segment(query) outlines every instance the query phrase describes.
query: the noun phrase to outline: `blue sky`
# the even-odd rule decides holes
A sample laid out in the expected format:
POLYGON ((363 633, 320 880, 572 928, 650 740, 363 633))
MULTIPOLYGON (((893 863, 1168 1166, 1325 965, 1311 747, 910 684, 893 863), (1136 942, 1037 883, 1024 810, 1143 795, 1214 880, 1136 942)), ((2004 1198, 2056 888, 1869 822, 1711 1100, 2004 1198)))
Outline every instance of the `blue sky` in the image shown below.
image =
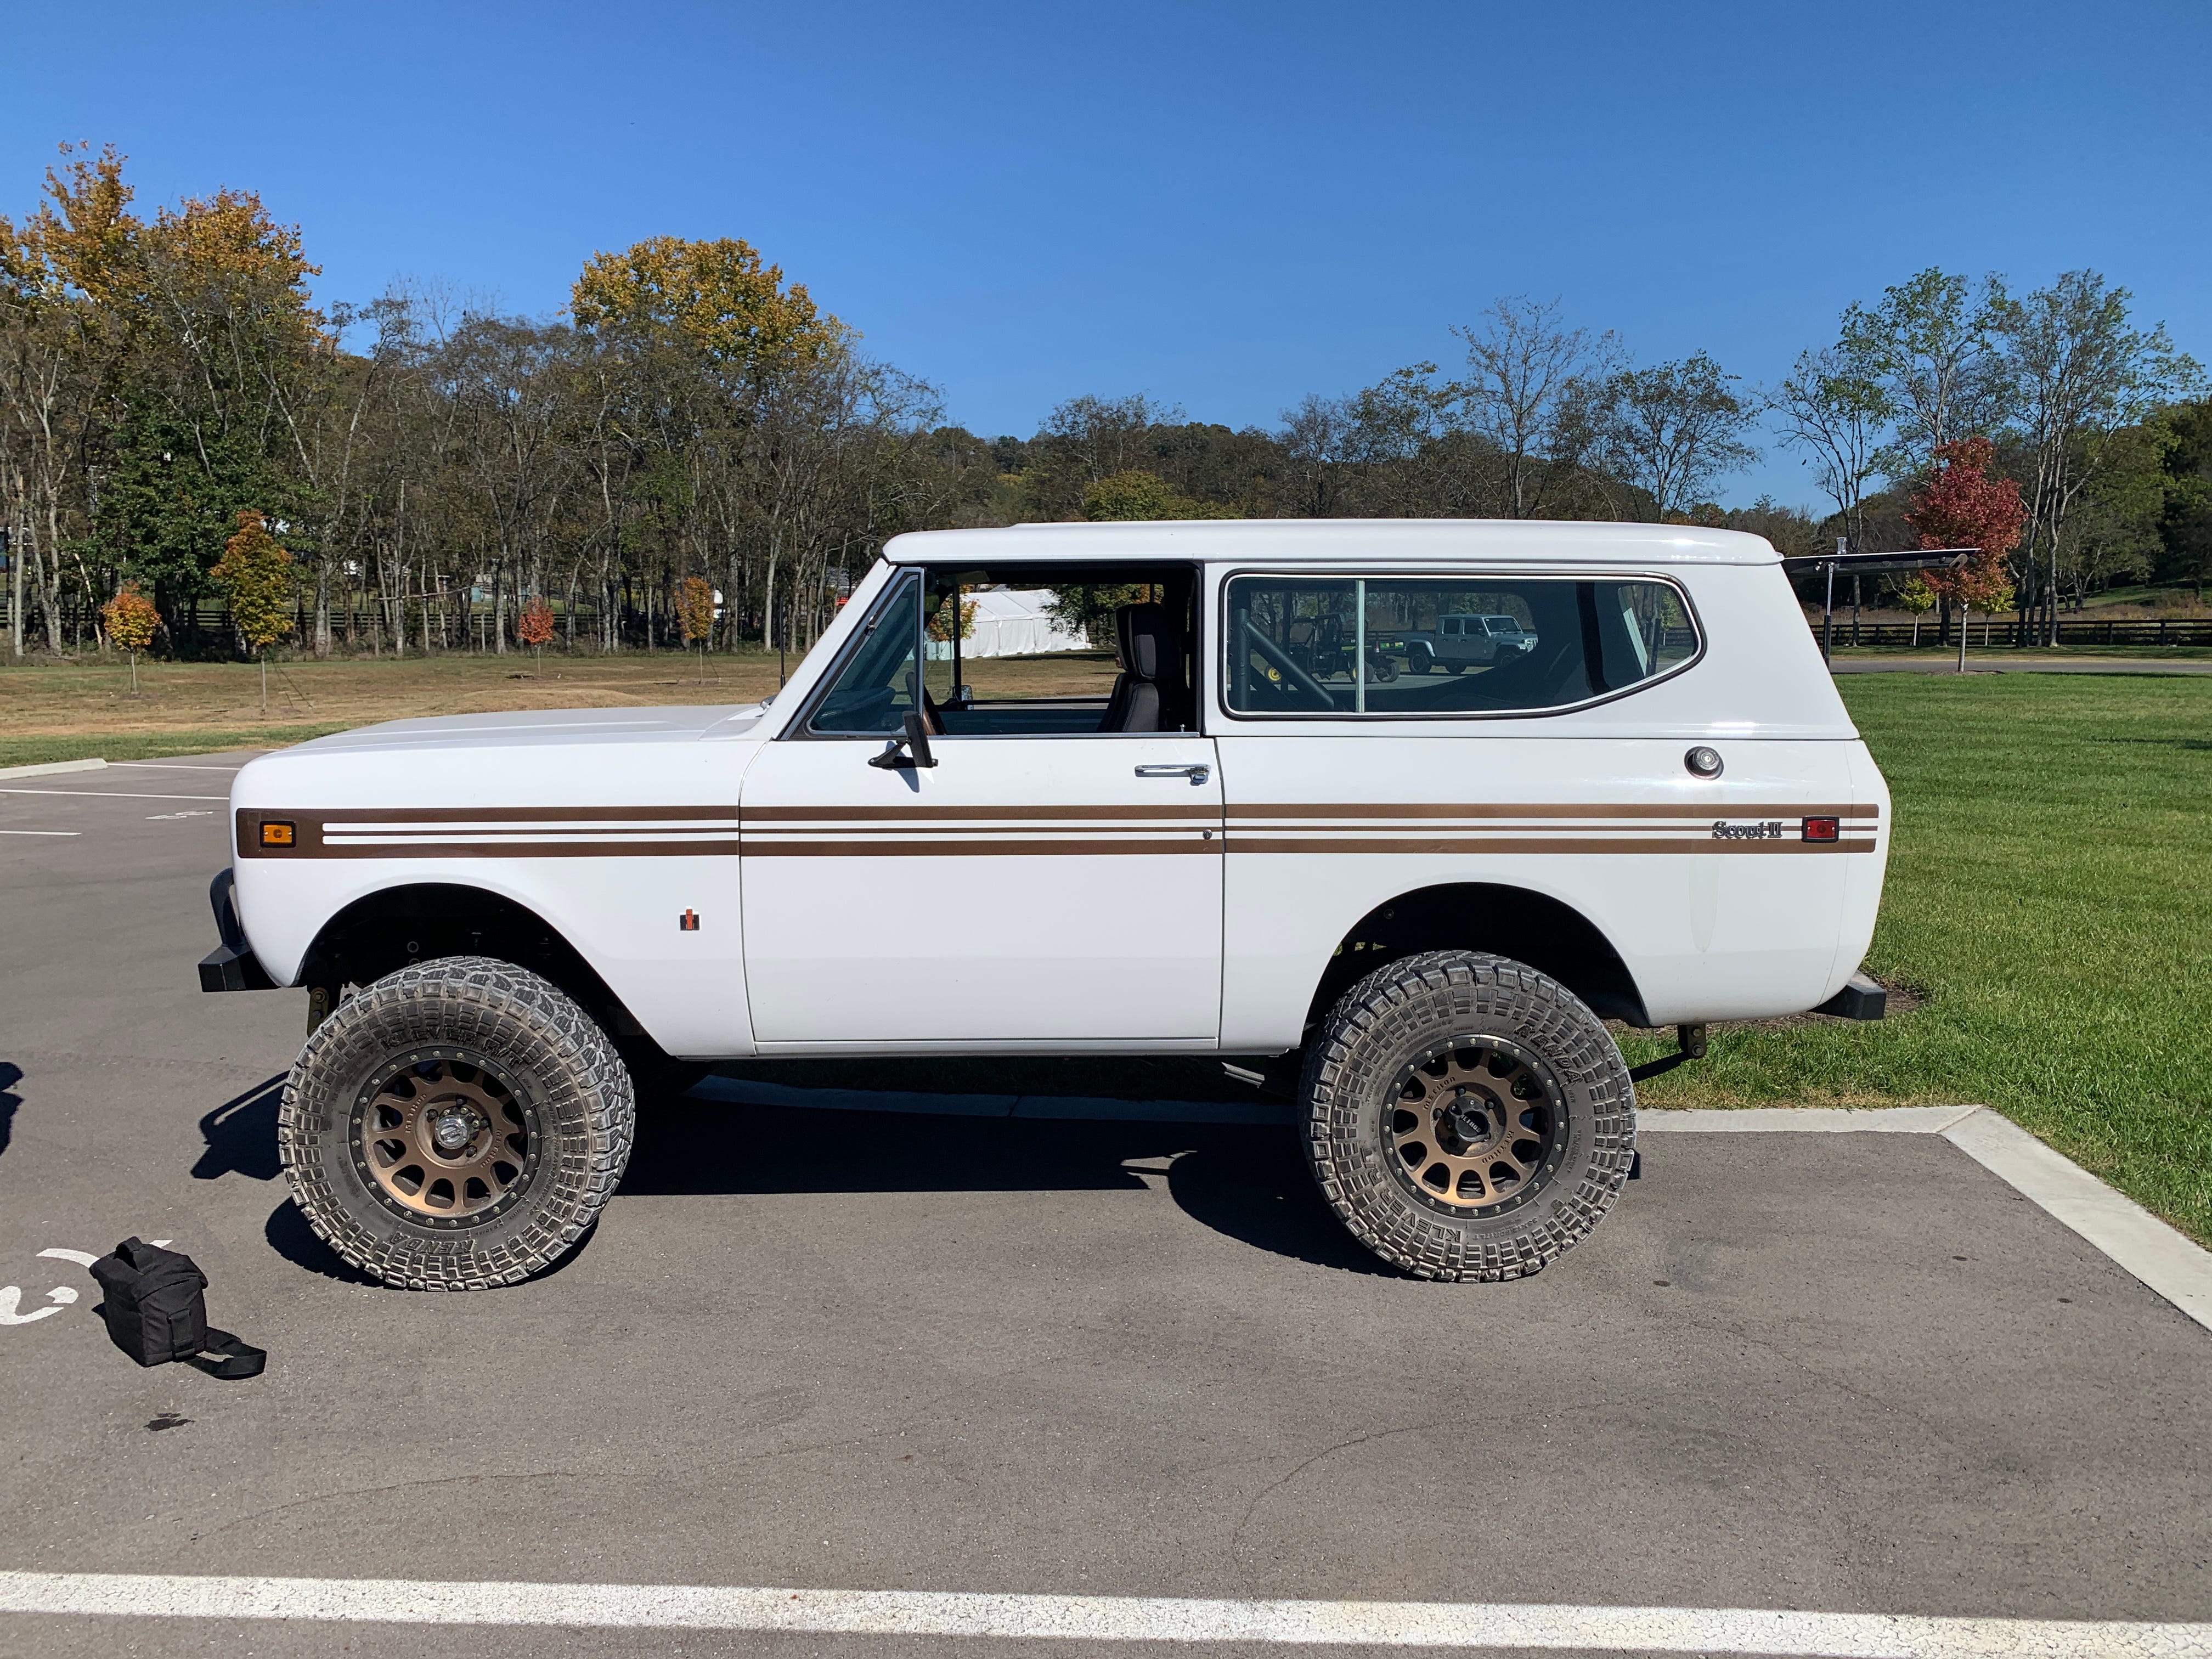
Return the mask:
MULTIPOLYGON (((1268 424, 1307 392, 1342 392, 1452 348, 1447 328, 1504 294, 1560 297, 1574 321, 1616 329, 1644 362, 1705 349, 1753 384, 1831 334, 1839 308, 1931 264, 2036 283, 2070 267, 2102 270, 2201 360, 2212 361, 2212 7, 2184 0, 2084 4, 1766 4, 904 6, 142 6, 15 9, 0 46, 0 211, 21 212, 58 140, 113 141, 130 155, 142 206, 227 184, 258 189, 278 217, 302 225, 325 299, 367 299, 398 275, 436 279, 525 313, 555 311, 585 257, 654 234, 744 236, 866 336, 872 349, 941 387, 950 416, 979 431, 1027 433, 1063 397, 1143 391, 1207 420, 1268 424)), ((1810 474, 1773 450, 1723 494, 1811 502, 1810 474)))

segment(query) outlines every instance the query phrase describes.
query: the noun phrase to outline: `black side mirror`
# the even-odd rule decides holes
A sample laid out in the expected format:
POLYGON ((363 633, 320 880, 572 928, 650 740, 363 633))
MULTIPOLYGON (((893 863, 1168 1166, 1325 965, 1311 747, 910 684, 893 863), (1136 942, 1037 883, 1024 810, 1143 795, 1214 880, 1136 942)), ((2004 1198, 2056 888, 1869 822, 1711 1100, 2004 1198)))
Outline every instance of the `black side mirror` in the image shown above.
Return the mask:
POLYGON ((893 740, 890 746, 869 760, 870 766, 890 769, 930 769, 937 765, 931 751, 927 725, 922 715, 915 711, 907 713, 903 719, 904 736, 893 740), (911 752, 902 754, 902 747, 911 752))

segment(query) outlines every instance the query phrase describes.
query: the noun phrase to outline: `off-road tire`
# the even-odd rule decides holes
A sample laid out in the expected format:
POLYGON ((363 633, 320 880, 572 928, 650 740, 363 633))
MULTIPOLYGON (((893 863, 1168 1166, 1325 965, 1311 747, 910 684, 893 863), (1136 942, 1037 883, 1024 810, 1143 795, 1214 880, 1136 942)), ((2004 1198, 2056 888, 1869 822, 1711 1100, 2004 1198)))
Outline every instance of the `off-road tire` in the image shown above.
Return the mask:
POLYGON ((1502 1281, 1535 1273, 1587 1235, 1610 1208, 1627 1176, 1635 1152, 1633 1086, 1626 1066, 1603 1022, 1559 982, 1523 964, 1494 955, 1449 951, 1409 957, 1377 969, 1343 994, 1310 1043, 1299 1087, 1307 1157, 1326 1200, 1353 1237, 1376 1255, 1419 1279, 1502 1281), (1401 1082, 1422 1055, 1450 1052, 1459 1038, 1494 1039, 1523 1057, 1557 1101, 1548 1109, 1563 1116, 1541 1174, 1530 1177, 1522 1197, 1459 1212, 1419 1189, 1419 1179, 1393 1162, 1391 1120, 1401 1082))
POLYGON ((615 1190, 632 1146, 635 1109, 629 1075, 602 1029, 562 990, 542 976, 492 957, 454 957, 411 965, 376 981, 345 1000, 313 1033, 288 1078, 277 1117, 280 1157, 296 1204, 315 1232, 349 1264, 391 1285, 422 1290, 477 1290, 514 1284, 556 1261, 580 1242, 615 1190), (493 1063, 530 1112, 532 1158, 506 1206, 479 1218, 449 1220, 401 1215, 358 1155, 362 1121, 379 1079, 416 1054, 434 1065, 441 1054, 477 1055, 493 1063))

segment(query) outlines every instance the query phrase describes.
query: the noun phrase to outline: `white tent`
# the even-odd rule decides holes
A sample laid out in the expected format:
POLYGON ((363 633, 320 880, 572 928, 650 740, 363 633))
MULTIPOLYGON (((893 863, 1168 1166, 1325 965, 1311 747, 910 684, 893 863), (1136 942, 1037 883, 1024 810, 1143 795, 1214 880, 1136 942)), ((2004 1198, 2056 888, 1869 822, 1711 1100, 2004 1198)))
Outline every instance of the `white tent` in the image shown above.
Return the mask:
MULTIPOLYGON (((1050 590, 988 589, 971 592, 966 597, 975 606, 970 630, 960 645, 963 658, 1012 657, 1089 649, 1089 643, 1080 634, 1066 631, 1045 608, 1053 597, 1050 590)), ((930 655, 950 657, 951 644, 933 642, 930 655)))

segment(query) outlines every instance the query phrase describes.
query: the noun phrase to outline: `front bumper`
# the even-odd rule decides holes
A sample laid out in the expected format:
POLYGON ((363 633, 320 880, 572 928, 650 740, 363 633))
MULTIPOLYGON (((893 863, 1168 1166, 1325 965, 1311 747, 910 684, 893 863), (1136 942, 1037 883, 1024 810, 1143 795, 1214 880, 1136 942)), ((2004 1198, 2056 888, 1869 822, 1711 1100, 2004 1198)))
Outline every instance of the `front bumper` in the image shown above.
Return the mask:
POLYGON ((246 939, 237 912, 234 871, 227 866, 212 880, 209 896, 222 943, 198 963, 201 990, 205 993, 281 988, 258 960, 246 939))

